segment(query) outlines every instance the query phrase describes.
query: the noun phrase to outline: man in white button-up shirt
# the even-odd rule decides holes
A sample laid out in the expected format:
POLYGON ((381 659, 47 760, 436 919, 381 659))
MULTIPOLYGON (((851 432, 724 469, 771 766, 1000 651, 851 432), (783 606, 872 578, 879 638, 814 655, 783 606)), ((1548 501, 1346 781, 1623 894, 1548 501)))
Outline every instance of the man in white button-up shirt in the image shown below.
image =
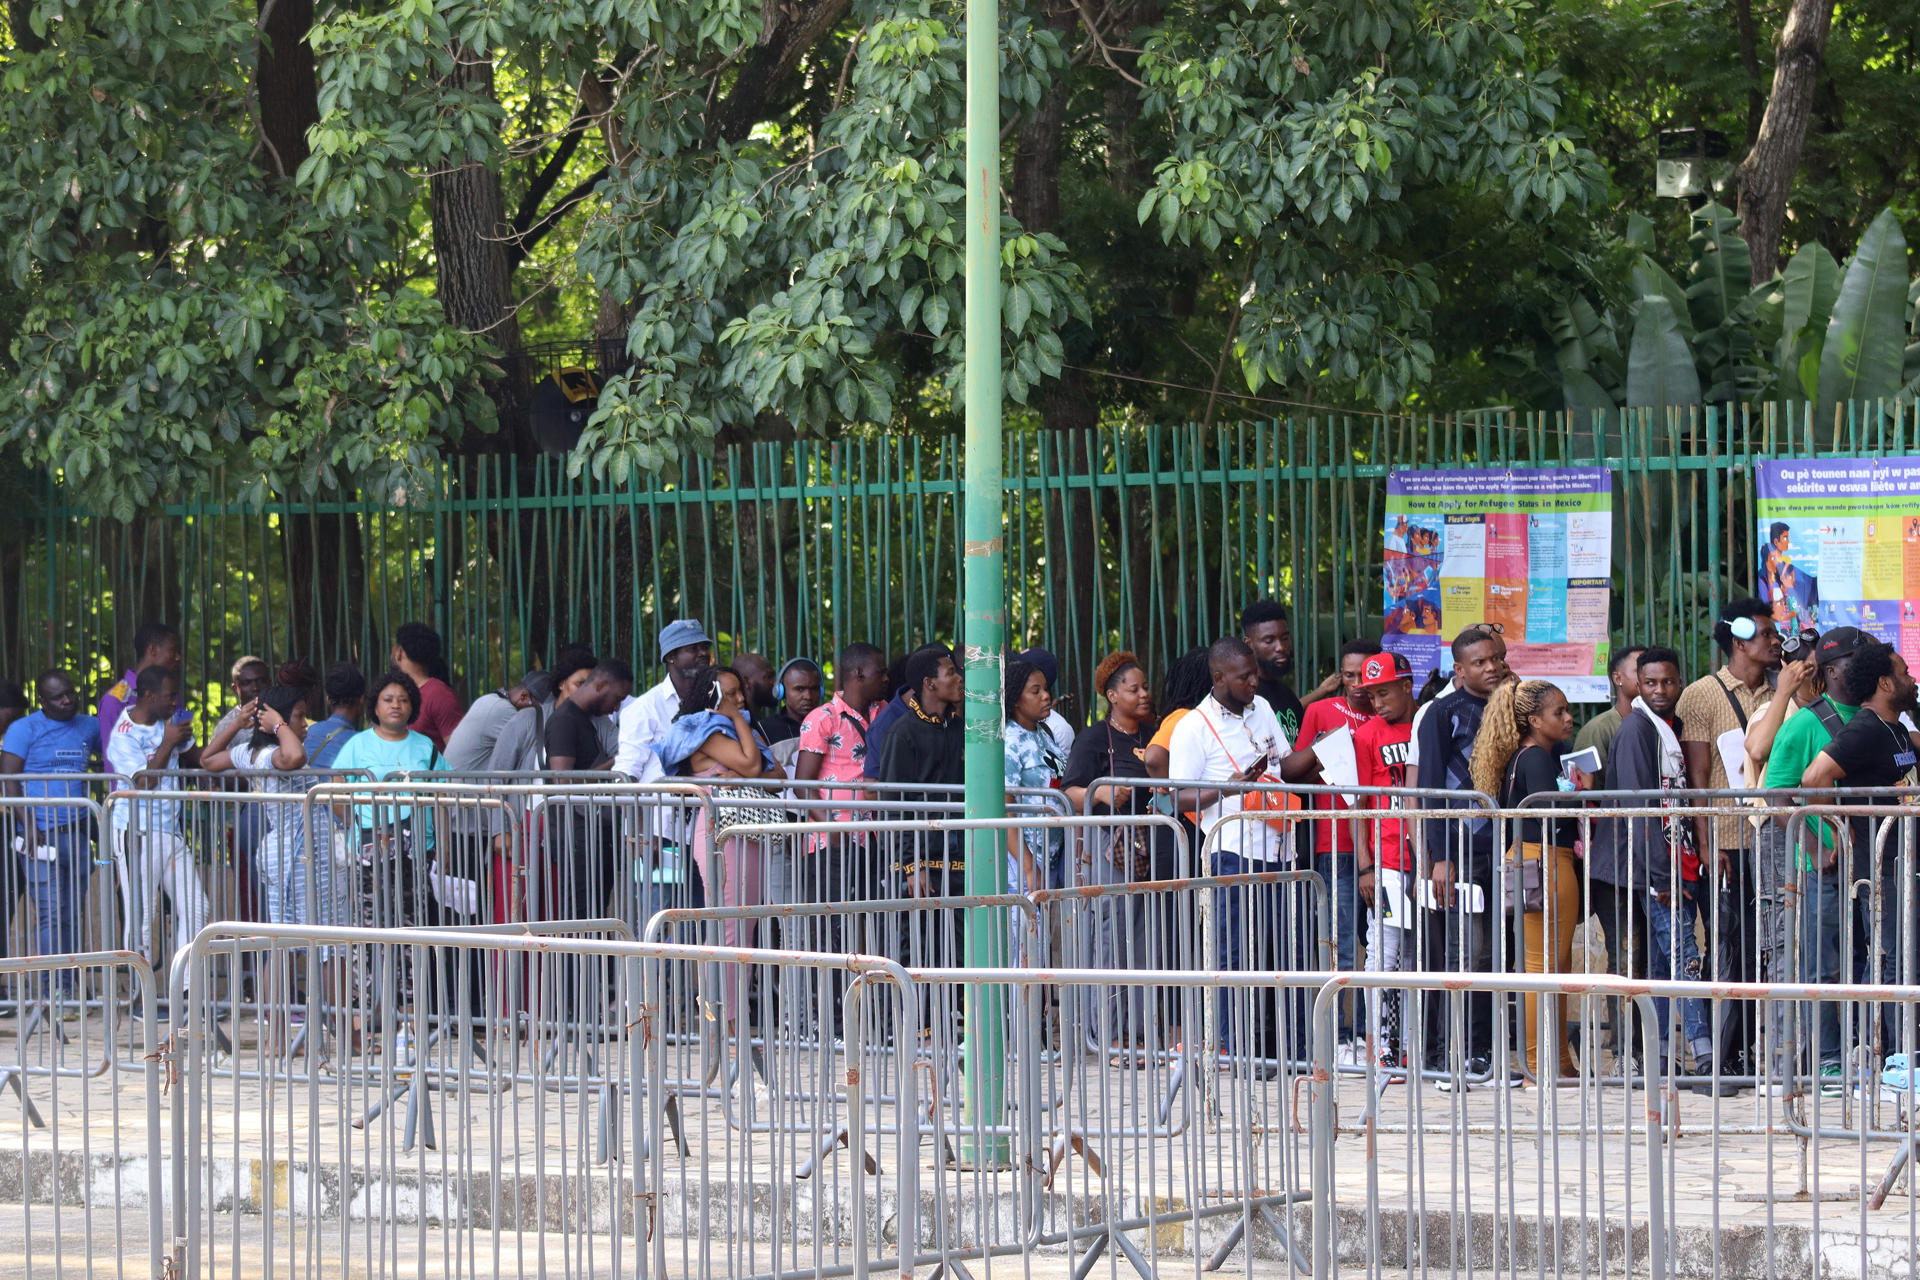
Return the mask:
POLYGON ((639 779, 643 771, 645 753, 656 746, 680 710, 682 696, 702 670, 712 665, 713 642, 697 619, 677 619, 666 625, 659 638, 661 657, 667 673, 659 683, 628 699, 620 707, 618 748, 613 767, 617 771, 639 779))
MULTIPOLYGON (((1223 785, 1278 779, 1278 761, 1292 749, 1270 706, 1257 694, 1260 673, 1252 648, 1239 638, 1217 641, 1208 652, 1213 692, 1176 726, 1170 742, 1170 778, 1221 784, 1180 791, 1178 808, 1197 813, 1214 852, 1212 873, 1226 875, 1273 870, 1293 859, 1291 835, 1260 819, 1226 817, 1243 812, 1243 795, 1222 793, 1223 785)), ((1212 905, 1221 966, 1266 970, 1328 967, 1308 944, 1313 902, 1309 885, 1288 884, 1216 891, 1212 905)), ((1236 1043, 1233 993, 1223 992, 1222 1046, 1230 1050, 1267 1056, 1279 1049, 1273 992, 1271 988, 1252 992, 1256 1034, 1249 1043, 1236 1043)), ((1290 1041, 1293 1050, 1303 1050, 1308 1032, 1303 1003, 1289 999, 1293 1014, 1290 1041)))
MULTIPOLYGON (((1228 783, 1257 781, 1265 771, 1278 775, 1278 761, 1292 749, 1271 708, 1256 692, 1259 668, 1245 642, 1235 640, 1216 643, 1208 653, 1214 691, 1174 728, 1169 748, 1171 778, 1228 783)), ((1215 851, 1263 864, 1292 857, 1291 846, 1265 823, 1237 819, 1225 824, 1214 843, 1215 851)), ((1182 809, 1197 809, 1202 832, 1210 834, 1223 816, 1242 811, 1243 801, 1237 794, 1223 796, 1218 789, 1182 793, 1182 809)))

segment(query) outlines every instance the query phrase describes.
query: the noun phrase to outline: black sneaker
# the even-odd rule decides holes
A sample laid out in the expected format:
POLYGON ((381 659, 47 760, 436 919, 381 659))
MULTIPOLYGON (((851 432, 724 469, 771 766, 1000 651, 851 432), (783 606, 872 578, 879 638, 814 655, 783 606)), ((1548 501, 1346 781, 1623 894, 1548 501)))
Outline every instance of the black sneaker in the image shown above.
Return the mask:
POLYGON ((1443 1092, 1453 1092, 1457 1086, 1463 1091, 1469 1090, 1477 1083, 1485 1083, 1493 1068, 1489 1058, 1483 1056, 1470 1058, 1463 1064, 1460 1075, 1456 1076, 1451 1073, 1437 1082, 1437 1088, 1443 1092))
POLYGON ((1744 1091, 1744 1086, 1722 1079, 1707 1079, 1694 1082, 1685 1087, 1695 1094, 1710 1097, 1733 1097, 1744 1091))

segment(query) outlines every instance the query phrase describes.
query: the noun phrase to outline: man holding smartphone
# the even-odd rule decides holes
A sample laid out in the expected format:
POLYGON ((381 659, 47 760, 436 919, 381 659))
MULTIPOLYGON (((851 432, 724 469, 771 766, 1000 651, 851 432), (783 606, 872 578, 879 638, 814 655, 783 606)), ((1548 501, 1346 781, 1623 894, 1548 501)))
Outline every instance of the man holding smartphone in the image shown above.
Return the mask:
MULTIPOLYGON (((1241 785, 1278 779, 1274 762, 1290 752, 1290 744, 1271 707, 1257 694, 1261 671, 1249 644, 1232 637, 1214 643, 1208 653, 1212 691, 1174 730, 1169 748, 1171 778, 1215 784, 1179 792, 1176 809, 1197 812, 1202 832, 1212 836, 1216 827, 1214 873, 1222 876, 1264 871, 1293 856, 1292 840, 1265 820, 1236 817, 1246 807, 1241 785)), ((1249 889, 1232 888, 1215 892, 1214 917, 1222 967, 1264 970, 1325 967, 1325 961, 1309 953, 1301 930, 1283 927, 1290 915, 1311 918, 1298 904, 1312 904, 1304 885, 1264 885, 1249 889)), ((1264 1058, 1280 1044, 1272 1014, 1272 988, 1252 992, 1256 1036, 1236 1036, 1234 1005, 1249 997, 1223 993, 1222 1046, 1241 1055, 1257 1049, 1264 1058)), ((1307 1032, 1304 1016, 1296 1016, 1287 1038, 1293 1048, 1303 1048, 1307 1032)), ((1262 1067, 1258 1074, 1271 1077, 1274 1068, 1262 1067)))

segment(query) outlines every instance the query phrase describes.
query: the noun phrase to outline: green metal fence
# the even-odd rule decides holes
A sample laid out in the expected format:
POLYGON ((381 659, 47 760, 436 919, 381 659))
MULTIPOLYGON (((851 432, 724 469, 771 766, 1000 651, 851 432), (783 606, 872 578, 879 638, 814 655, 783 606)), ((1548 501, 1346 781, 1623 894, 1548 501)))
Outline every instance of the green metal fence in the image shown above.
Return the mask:
MULTIPOLYGON (((379 667, 398 623, 420 617, 443 631, 457 682, 472 696, 575 638, 655 671, 654 634, 672 616, 698 616, 730 648, 823 659, 852 639, 900 650, 927 637, 952 638, 957 618, 962 469, 955 440, 890 438, 757 445, 685 464, 671 480, 627 491, 566 478, 561 464, 464 459, 423 487, 346 502, 250 506, 209 500, 178 501, 128 525, 66 505, 52 482, 39 509, 13 512, 0 553, 0 670, 22 680, 49 664, 75 670, 85 687, 111 679, 128 659, 132 630, 148 616, 176 622, 187 637, 190 684, 203 693, 220 683, 235 656, 350 658, 379 667)), ((1098 655, 1118 645, 1137 651, 1156 678, 1171 656, 1229 631, 1246 600, 1272 594, 1295 608, 1301 678, 1323 671, 1344 638, 1378 633, 1385 477, 1394 469, 1605 464, 1614 472, 1614 634, 1621 639, 1663 638, 1706 660, 1703 624, 1717 603, 1752 583, 1753 462, 1764 457, 1920 453, 1914 404, 1857 405, 1816 428, 1799 407, 1572 421, 1562 415, 1487 415, 1470 419, 1361 418, 1008 436, 1005 486, 1010 645, 1043 644, 1061 654, 1066 687, 1081 694, 1098 655)))

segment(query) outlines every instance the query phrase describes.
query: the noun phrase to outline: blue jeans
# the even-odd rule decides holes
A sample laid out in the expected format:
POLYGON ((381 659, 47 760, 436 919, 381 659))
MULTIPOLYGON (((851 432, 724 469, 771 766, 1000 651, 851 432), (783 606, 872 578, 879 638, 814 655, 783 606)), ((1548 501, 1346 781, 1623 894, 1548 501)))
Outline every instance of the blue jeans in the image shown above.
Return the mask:
MULTIPOLYGON (((1700 981, 1704 967, 1695 931, 1700 909, 1691 889, 1682 889, 1663 904, 1649 892, 1646 902, 1649 937, 1649 975, 1655 980, 1700 981)), ((1683 1033, 1702 1072, 1711 1070, 1712 1035, 1710 1003, 1705 999, 1686 998, 1679 1001, 1683 1033)), ((1670 1022, 1667 998, 1654 999, 1662 1042, 1662 1057, 1667 1059, 1670 1022)))
MULTIPOLYGON (((51 829, 33 829, 29 836, 31 843, 19 852, 26 891, 36 913, 36 947, 38 956, 70 955, 81 950, 85 904, 92 865, 91 833, 88 824, 76 823, 51 829), (58 852, 51 860, 35 856, 42 845, 58 852)), ((62 976, 62 986, 70 988, 74 978, 70 971, 62 976)))
MULTIPOLYGON (((1324 962, 1314 947, 1314 892, 1310 883, 1285 883, 1215 890, 1212 903, 1220 967, 1258 971, 1324 969, 1324 962)), ((1309 1052, 1311 991, 1296 988, 1276 998, 1273 987, 1251 987, 1241 991, 1221 991, 1221 1049, 1266 1057, 1281 1054, 1303 1061, 1309 1052), (1237 1036, 1237 1025, 1246 1020, 1236 1010, 1251 1006, 1252 1036, 1237 1036)), ((1296 870, 1294 864, 1252 862, 1235 853, 1220 851, 1215 854, 1214 873, 1225 876, 1254 872, 1296 870)))
MULTIPOLYGON (((1873 983, 1873 898, 1864 890, 1849 908, 1850 877, 1839 868, 1823 872, 1801 871, 1799 981, 1830 984, 1873 983), (1845 964, 1843 933, 1852 933, 1853 951, 1851 972, 1845 964)), ((1897 1050, 1900 1021, 1894 1006, 1849 1005, 1848 1028, 1842 1030, 1842 1003, 1824 1001, 1806 1010, 1803 1025, 1816 1036, 1810 1061, 1827 1066, 1841 1062, 1850 1034, 1865 1041, 1873 1034, 1876 1014, 1880 1021, 1880 1052, 1897 1050)), ((1894 865, 1898 859, 1890 859, 1881 872, 1880 983, 1898 982, 1907 931, 1903 926, 1901 889, 1894 865)))
MULTIPOLYGON (((1341 972, 1353 971, 1357 968, 1358 944, 1360 933, 1360 911, 1357 890, 1357 868, 1354 853, 1350 850, 1314 854, 1311 866, 1331 889, 1332 922, 1335 966, 1341 972)), ((1354 1038, 1356 1000, 1348 998, 1354 993, 1344 993, 1338 1003, 1338 1034, 1342 1040, 1354 1038)), ((1311 912, 1317 909, 1310 900, 1303 908, 1311 912)), ((1315 961, 1313 967, 1319 967, 1325 962, 1321 959, 1315 961)))

